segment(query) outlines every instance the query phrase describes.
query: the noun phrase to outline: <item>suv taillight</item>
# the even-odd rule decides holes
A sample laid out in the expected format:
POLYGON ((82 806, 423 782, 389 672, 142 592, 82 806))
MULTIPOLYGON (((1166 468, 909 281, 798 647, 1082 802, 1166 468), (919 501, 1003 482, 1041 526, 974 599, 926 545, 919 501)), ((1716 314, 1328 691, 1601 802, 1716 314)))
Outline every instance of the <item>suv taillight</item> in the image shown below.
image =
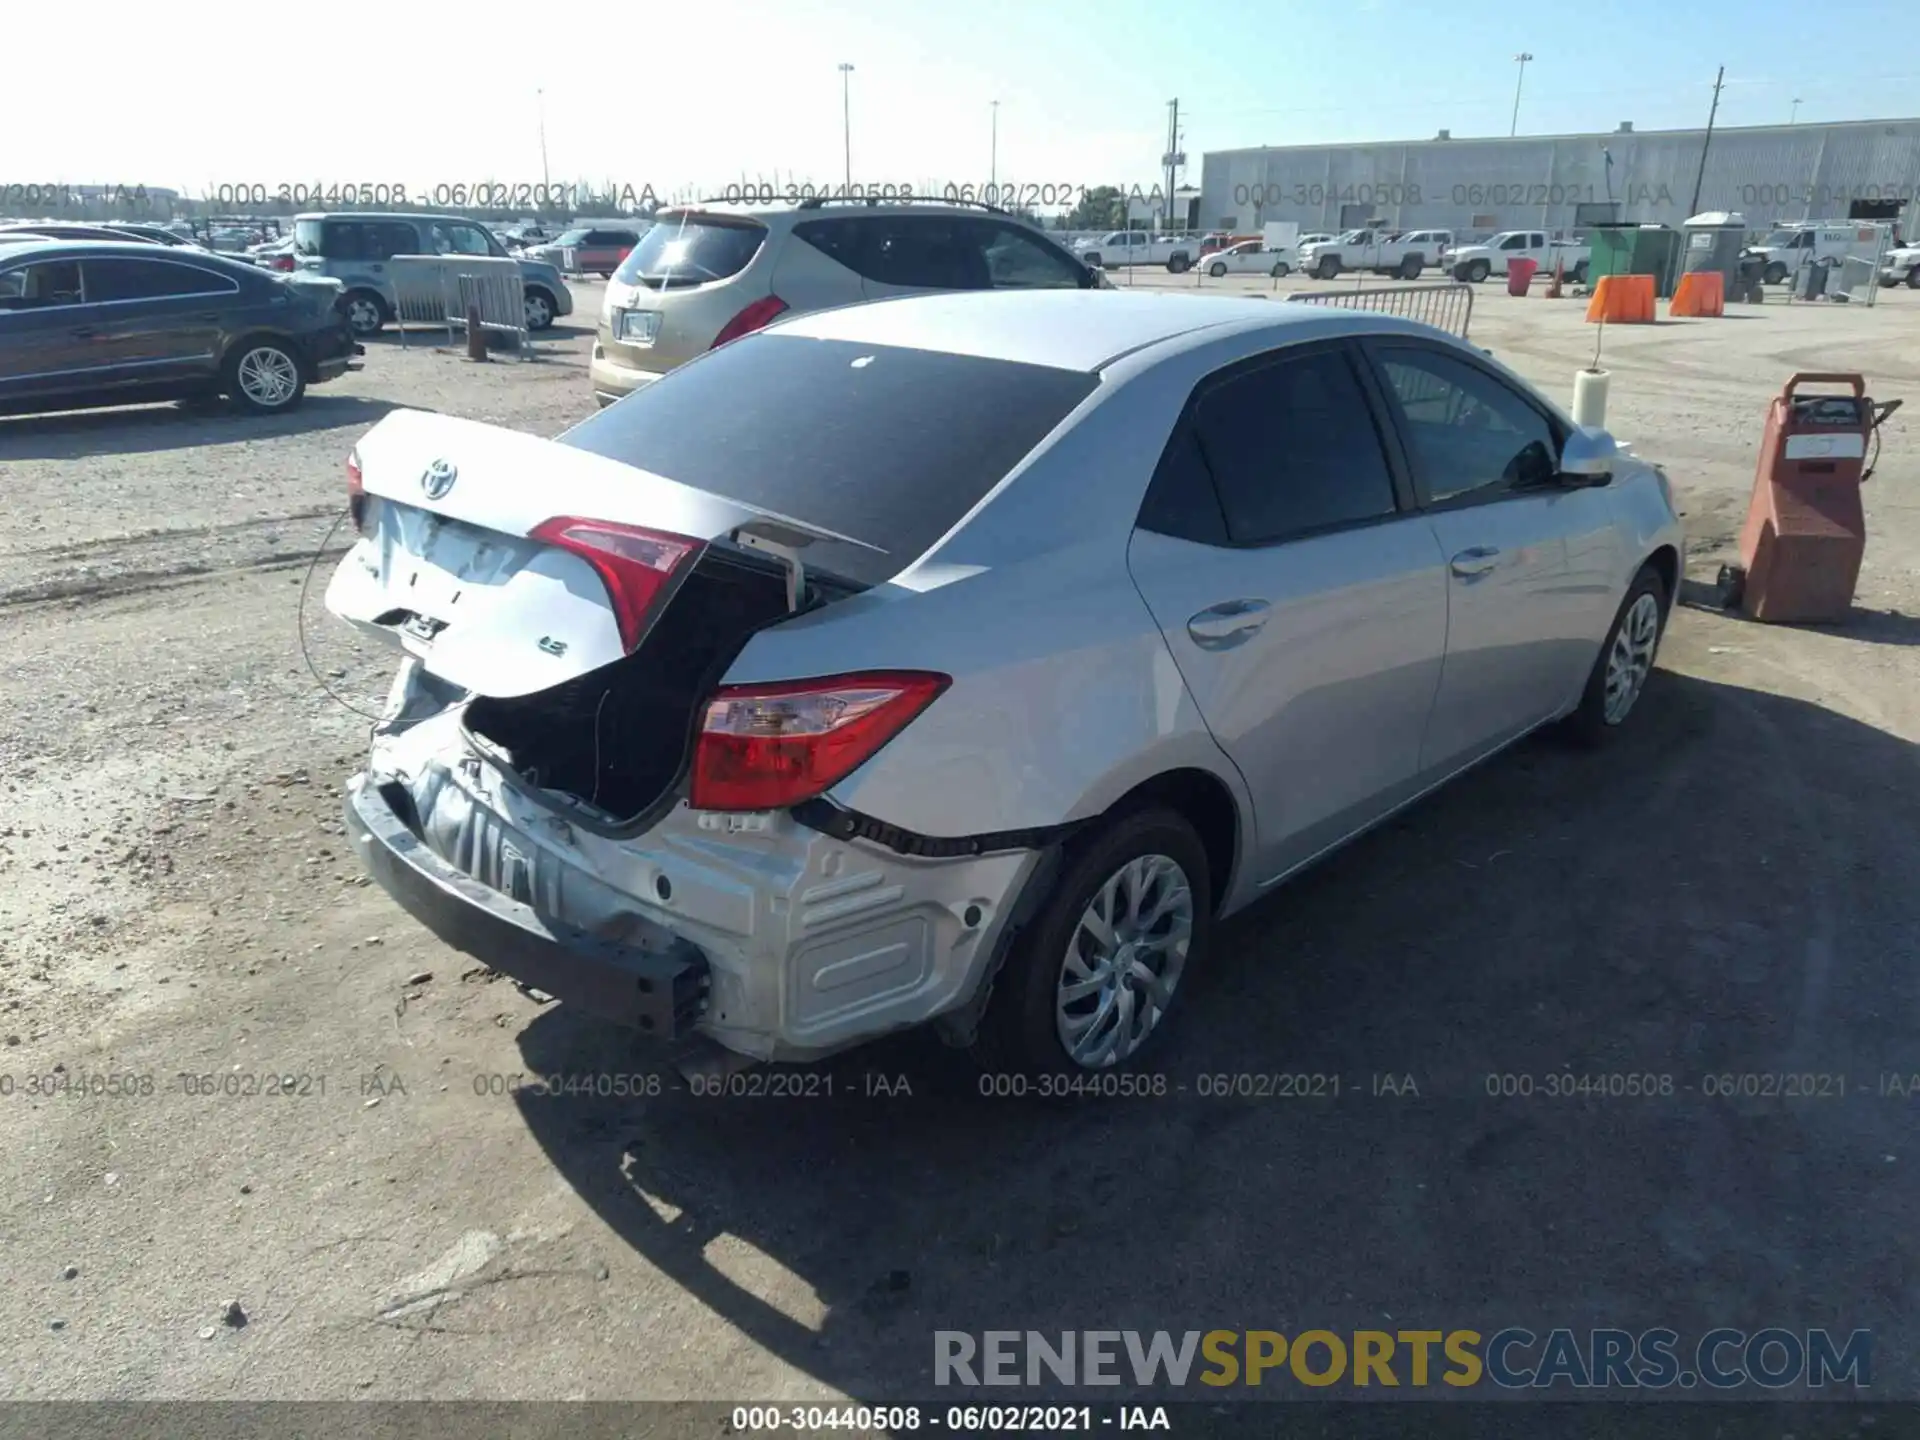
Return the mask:
POLYGON ((347 492, 350 520, 356 532, 364 534, 364 521, 366 501, 361 463, 356 448, 350 450, 345 463, 347 479, 347 492))
POLYGON ((696 744, 689 797, 694 809, 744 811, 783 809, 822 794, 871 758, 949 686, 950 677, 927 672, 867 672, 803 681, 721 687, 707 703, 696 744))
POLYGON ((788 309, 787 303, 776 296, 769 295, 750 304, 737 314, 721 330, 710 348, 716 349, 734 339, 762 328, 788 309))
POLYGON ((644 636, 654 616, 706 543, 701 540, 607 521, 565 516, 546 520, 531 531, 529 537, 579 556, 595 569, 606 588, 625 651, 631 654, 644 636))

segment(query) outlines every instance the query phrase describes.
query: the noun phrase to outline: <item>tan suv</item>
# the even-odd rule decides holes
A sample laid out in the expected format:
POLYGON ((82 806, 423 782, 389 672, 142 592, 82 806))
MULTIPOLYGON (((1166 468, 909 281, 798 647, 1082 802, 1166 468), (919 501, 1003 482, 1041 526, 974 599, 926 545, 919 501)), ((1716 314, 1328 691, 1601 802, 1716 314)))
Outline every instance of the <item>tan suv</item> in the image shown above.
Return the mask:
POLYGON ((1031 224, 993 206, 933 200, 817 198, 789 204, 707 204, 663 210, 610 281, 589 366, 595 395, 604 407, 683 363, 779 317, 890 297, 946 290, 1104 288, 1109 282, 1031 224))

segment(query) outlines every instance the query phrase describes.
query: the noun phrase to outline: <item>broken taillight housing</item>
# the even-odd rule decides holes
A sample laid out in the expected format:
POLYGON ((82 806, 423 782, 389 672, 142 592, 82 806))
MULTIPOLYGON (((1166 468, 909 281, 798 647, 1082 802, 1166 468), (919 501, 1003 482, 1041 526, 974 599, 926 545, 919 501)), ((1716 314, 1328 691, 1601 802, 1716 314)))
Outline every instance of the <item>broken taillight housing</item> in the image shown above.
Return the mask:
POLYGON ((356 448, 350 450, 345 463, 347 479, 347 492, 349 516, 355 531, 364 534, 364 525, 366 501, 361 464, 356 448))
POLYGON ((822 794, 871 758, 950 685, 950 676, 927 672, 862 672, 812 680, 721 687, 706 704, 696 745, 688 803, 695 809, 744 811, 782 809, 822 794))
POLYGON ((531 531, 529 537, 579 556, 594 568, 605 586, 615 617, 624 650, 629 654, 639 645, 656 613, 705 544, 702 540, 606 521, 566 516, 546 520, 531 531))

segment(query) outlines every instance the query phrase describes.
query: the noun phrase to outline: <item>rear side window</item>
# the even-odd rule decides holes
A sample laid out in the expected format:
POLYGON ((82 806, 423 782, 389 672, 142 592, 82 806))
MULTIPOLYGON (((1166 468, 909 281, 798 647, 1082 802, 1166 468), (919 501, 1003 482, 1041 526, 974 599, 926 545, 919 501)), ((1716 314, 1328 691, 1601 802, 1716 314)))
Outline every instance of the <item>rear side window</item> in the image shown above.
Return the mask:
POLYGON ((1327 348, 1235 373, 1202 389, 1189 411, 1197 448, 1214 481, 1230 539, 1237 544, 1266 544, 1396 513, 1396 502, 1386 457, 1363 390, 1345 351, 1327 348))
POLYGON ((186 264, 126 259, 101 259, 83 261, 85 292, 89 303, 183 296, 236 293, 239 287, 232 279, 186 264))
POLYGON ((794 234, 863 278, 879 284, 940 290, 1082 288, 1088 284, 1087 268, 1058 248, 1015 224, 962 216, 883 215, 814 220, 795 225, 794 234))
POLYGON ((674 372, 568 431, 560 441, 724 497, 862 541, 861 547, 826 541, 807 548, 808 561, 861 584, 887 581, 941 538, 1097 386, 1092 373, 939 352, 771 334, 746 336, 674 372))
POLYGON ((614 278, 624 284, 646 284, 659 287, 710 283, 728 279, 742 271, 759 251, 768 233, 760 223, 724 221, 711 217, 690 218, 668 216, 641 235, 614 278))
POLYGON ((395 255, 421 253, 421 243, 413 225, 405 222, 349 220, 299 221, 296 227, 296 248, 301 254, 316 255, 335 261, 383 261, 395 255))

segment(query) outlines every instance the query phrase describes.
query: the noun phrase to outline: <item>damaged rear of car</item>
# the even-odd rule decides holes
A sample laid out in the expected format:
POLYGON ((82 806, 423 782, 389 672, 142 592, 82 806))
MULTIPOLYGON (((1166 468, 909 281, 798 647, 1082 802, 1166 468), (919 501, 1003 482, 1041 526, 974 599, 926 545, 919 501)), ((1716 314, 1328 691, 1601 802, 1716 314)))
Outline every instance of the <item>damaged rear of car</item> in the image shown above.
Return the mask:
MULTIPOLYGON (((443 416, 397 411, 367 432, 348 461, 350 505, 360 538, 329 584, 328 608, 403 654, 365 772, 350 783, 345 812, 357 849, 382 886, 441 938, 529 985, 665 1040, 701 1035, 753 1059, 808 1059, 977 1001, 1022 887, 1048 859, 1044 844, 915 832, 835 803, 834 788, 915 727, 956 681, 914 629, 961 613, 901 574, 957 526, 1096 391, 1096 374, 940 351, 768 334, 730 345, 552 441, 443 416)), ((926 776, 936 790, 956 773, 943 730, 926 776)))

